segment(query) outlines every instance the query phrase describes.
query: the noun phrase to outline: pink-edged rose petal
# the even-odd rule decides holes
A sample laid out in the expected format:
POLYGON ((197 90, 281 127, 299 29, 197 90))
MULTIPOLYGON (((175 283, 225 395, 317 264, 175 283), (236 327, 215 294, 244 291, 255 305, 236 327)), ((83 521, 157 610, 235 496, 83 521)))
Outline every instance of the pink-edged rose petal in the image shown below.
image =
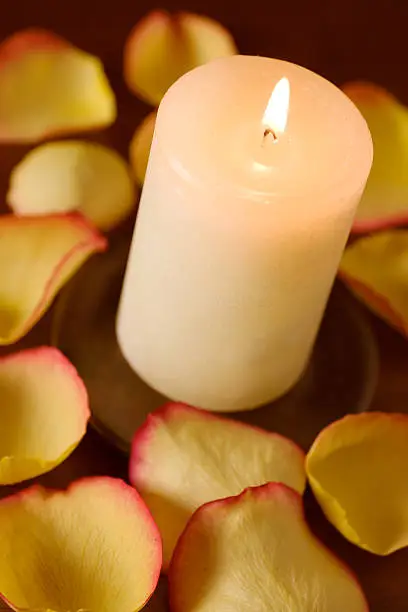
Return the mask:
POLYGON ((107 246, 106 239, 101 235, 78 214, 35 217, 18 217, 7 215, 0 217, 0 344, 11 344, 26 334, 42 316, 62 286, 93 253, 104 250, 107 246))
POLYGON ((15 213, 21 215, 39 215, 68 212, 76 210, 80 212, 99 228, 105 230, 111 229, 127 216, 135 204, 135 189, 129 167, 123 158, 114 150, 97 143, 75 140, 48 143, 40 146, 28 153, 12 172, 7 197, 7 202, 15 213))
POLYGON ((36 28, 29 28, 17 32, 5 39, 0 45, 0 65, 4 66, 8 63, 25 56, 37 49, 53 51, 58 50, 65 49, 70 46, 70 43, 60 36, 53 32, 44 29, 36 28))
POLYGON ((280 481, 303 493, 306 482, 304 464, 305 457, 303 451, 292 441, 279 435, 235 421, 219 417, 185 405, 172 403, 165 406, 149 416, 146 422, 136 433, 133 441, 130 465, 130 479, 145 500, 162 534, 164 569, 168 566, 177 541, 191 515, 198 507, 207 502, 239 493, 246 487, 263 484, 269 481, 280 481))
POLYGON ((362 198, 359 205, 352 229, 355 234, 404 224, 408 222, 408 109, 386 90, 370 82, 351 82, 343 87, 345 92, 360 110, 367 122, 373 138, 374 152, 373 166, 362 198))
POLYGON ((12 484, 35 477, 52 469, 64 460, 76 447, 84 435, 90 415, 86 388, 71 363, 57 349, 49 347, 41 347, 20 352, 0 359, 0 485, 12 484))
POLYGON ((368 612, 368 606, 362 590, 352 572, 318 541, 306 523, 301 495, 280 483, 269 483, 261 487, 246 490, 238 496, 212 502, 199 508, 189 522, 177 545, 169 573, 171 612, 368 612))
POLYGON ((358 298, 375 313, 406 336, 408 335, 408 230, 399 229, 380 232, 359 239, 346 249, 340 265, 340 276, 358 298))
POLYGON ((161 10, 155 10, 139 21, 132 31, 126 43, 124 53, 124 76, 129 88, 137 95, 149 103, 157 106, 168 88, 184 73, 211 60, 238 53, 232 36, 221 24, 207 17, 185 12, 170 14, 161 10))
POLYGON ((408 416, 400 414, 367 412, 362 414, 350 415, 329 425, 319 434, 307 456, 307 471, 310 484, 318 501, 330 522, 348 539, 357 545, 375 554, 386 555, 408 545, 408 481, 406 477, 408 466, 408 416))
POLYGON ((139 185, 142 185, 144 181, 147 168, 151 145, 155 127, 156 117, 156 112, 152 112, 144 119, 137 129, 130 144, 130 160, 134 175, 139 185))
POLYGON ((146 506, 136 491, 121 480, 105 477, 96 477, 79 480, 64 492, 48 491, 36 486, 0 501, 0 592, 3 599, 15 610, 26 609, 59 612, 76 612, 80 610, 95 612, 136 612, 144 606, 156 587, 161 567, 161 543, 158 531, 146 506))
POLYGON ((73 46, 69 42, 54 34, 45 30, 28 29, 17 32, 0 45, 0 142, 21 142, 32 143, 53 135, 82 130, 92 130, 110 125, 116 119, 116 103, 114 94, 105 75, 102 63, 99 59, 73 46))

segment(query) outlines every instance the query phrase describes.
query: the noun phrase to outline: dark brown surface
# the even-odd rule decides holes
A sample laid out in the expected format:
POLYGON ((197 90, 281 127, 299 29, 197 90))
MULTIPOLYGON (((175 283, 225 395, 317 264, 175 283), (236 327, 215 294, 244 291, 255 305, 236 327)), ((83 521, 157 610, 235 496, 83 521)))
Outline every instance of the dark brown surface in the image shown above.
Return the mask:
MULTIPOLYGON (((187 9, 206 13, 220 20, 232 30, 242 52, 275 56, 302 64, 320 73, 339 84, 354 78, 367 78, 387 86, 408 103, 408 79, 406 75, 408 52, 407 34, 408 4, 403 0, 290 0, 272 3, 268 0, 255 0, 245 3, 234 0, 190 0, 182 4, 177 0, 168 0, 161 5, 170 9, 187 9)), ((4 3, 0 25, 1 38, 24 26, 50 27, 80 46, 101 56, 118 96, 120 115, 115 126, 101 136, 125 154, 132 132, 147 108, 127 92, 121 77, 121 58, 124 39, 135 22, 146 12, 156 6, 145 0, 117 0, 111 3, 98 0, 15 0, 4 3)), ((307 500, 308 516, 314 529, 357 573, 367 594, 372 612, 408 612, 408 550, 396 553, 387 558, 379 558, 364 552, 347 543, 324 520, 309 494, 307 500)), ((403 339, 380 323, 374 322, 382 357, 381 375, 373 408, 386 411, 408 411, 408 345, 403 339)), ((84 473, 125 475, 126 463, 123 457, 100 440, 92 431, 66 464, 40 480, 49 486, 61 486, 84 473)), ((10 169, 26 150, 22 147, 0 147, 0 184, 3 194, 10 169)), ((49 317, 24 342, 33 344, 46 341, 49 317)), ((161 612, 158 594, 146 609, 155 612, 161 612)), ((12 489, 4 488, 0 494, 8 494, 12 489)))

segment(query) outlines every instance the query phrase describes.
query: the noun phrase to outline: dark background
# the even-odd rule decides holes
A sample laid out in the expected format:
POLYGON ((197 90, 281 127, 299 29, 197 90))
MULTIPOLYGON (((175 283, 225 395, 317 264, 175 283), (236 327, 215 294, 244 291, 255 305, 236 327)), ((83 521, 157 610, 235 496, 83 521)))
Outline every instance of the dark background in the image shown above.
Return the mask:
MULTIPOLYGON (((362 78, 372 80, 389 88, 408 103, 408 3, 404 0, 247 0, 164 0, 159 4, 147 0, 3 0, 0 24, 0 39, 21 28, 36 26, 49 28, 66 37, 72 42, 102 58, 119 99, 119 128, 137 122, 146 107, 128 92, 122 80, 122 52, 125 39, 132 27, 145 13, 154 8, 201 12, 219 20, 231 30, 242 53, 276 57, 304 65, 340 85, 350 79, 362 78), (123 112, 124 108, 128 111, 125 118, 123 112)), ((120 143, 124 144, 124 132, 116 127, 116 134, 120 133, 120 143)))
MULTIPOLYGON (((242 53, 265 55, 284 59, 304 65, 340 85, 351 79, 367 79, 385 86, 408 104, 408 2, 402 0, 251 0, 246 3, 233 0, 167 0, 158 6, 146 0, 36 0, 3 0, 0 22, 0 40, 21 28, 36 26, 51 29, 80 47, 101 57, 118 98, 119 116, 116 124, 102 135, 102 140, 114 146, 126 155, 133 131, 148 108, 129 93, 122 80, 122 53, 124 42, 132 27, 145 13, 154 8, 200 12, 217 19, 231 30, 242 53)), ((408 549, 383 558, 368 554, 349 544, 326 523, 310 496, 306 497, 308 516, 314 529, 357 573, 368 596, 371 612, 408 612, 408 549)), ((381 323, 371 318, 379 342, 381 354, 381 374, 373 408, 386 411, 408 411, 408 354, 406 341, 381 323)), ((41 480, 50 486, 63 485, 73 477, 90 472, 124 475, 127 461, 90 431, 84 442, 65 465, 41 480)), ((0 147, 0 189, 3 200, 10 170, 27 149, 23 147, 0 147)), ((49 315, 25 341, 24 345, 47 341, 49 315)), ((164 610, 159 592, 145 610, 157 612, 164 610)), ((1 490, 1 497, 11 491, 6 487, 1 490)))
POLYGON ((406 77, 408 6, 405 0, 253 0, 247 2, 234 0, 168 0, 158 5, 145 0, 117 0, 113 2, 93 0, 8 0, 3 3, 0 31, 1 38, 17 29, 29 26, 39 26, 53 29, 88 50, 99 54, 105 62, 111 77, 120 78, 120 59, 124 39, 136 21, 149 10, 157 7, 172 10, 187 10, 205 13, 219 20, 232 31, 242 52, 278 57, 302 64, 339 83, 351 78, 365 77, 390 87, 399 95, 408 94, 408 86, 406 77))

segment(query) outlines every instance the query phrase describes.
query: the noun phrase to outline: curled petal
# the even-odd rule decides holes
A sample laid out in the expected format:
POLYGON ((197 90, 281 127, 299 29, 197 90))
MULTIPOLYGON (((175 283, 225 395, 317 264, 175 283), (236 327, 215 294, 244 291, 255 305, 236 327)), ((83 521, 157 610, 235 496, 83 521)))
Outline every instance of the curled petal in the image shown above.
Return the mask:
POLYGON ((52 469, 64 460, 76 447, 84 435, 90 415, 86 388, 72 365, 57 349, 48 346, 20 352, 0 359, 0 485, 12 484, 35 477, 52 469))
POLYGON ((116 105, 115 98, 104 72, 102 64, 99 59, 76 48, 63 39, 45 30, 28 29, 20 31, 4 41, 0 46, 0 142, 21 142, 32 143, 52 135, 82 130, 91 130, 109 125, 116 119, 116 105))
POLYGON ((145 505, 135 490, 120 480, 106 477, 82 479, 63 492, 47 491, 40 487, 33 487, 0 502, 0 531, 2 544, 0 548, 0 595, 13 609, 50 610, 57 612, 73 612, 79 610, 102 612, 136 612, 142 608, 156 587, 161 568, 161 542, 157 529, 145 505))
POLYGON ((156 112, 152 112, 144 119, 137 129, 131 142, 130 149, 130 159, 134 175, 138 183, 142 185, 144 181, 149 157, 151 145, 155 127, 156 116, 156 112))
POLYGON ((408 335, 408 230, 389 230, 361 238, 346 249, 340 265, 340 275, 356 296, 368 306, 372 311, 405 335, 408 335))
POLYGON ((212 502, 199 508, 189 522, 177 545, 170 569, 169 578, 171 610, 175 612, 246 612, 250 610, 261 612, 368 612, 367 602, 354 576, 340 561, 315 538, 306 524, 301 496, 281 483, 269 483, 261 487, 246 490, 238 496, 212 502))
POLYGON ((307 456, 307 468, 308 478, 317 499, 329 520, 348 539, 359 546, 376 554, 385 555, 408 545, 408 485, 406 475, 408 467, 408 415, 369 412, 363 414, 351 415, 331 424, 319 434, 307 456))
POLYGON ((230 33, 220 24, 207 17, 183 12, 172 15, 164 11, 157 10, 150 13, 135 26, 126 43, 124 54, 124 76, 129 88, 137 95, 149 103, 157 106, 168 88, 184 73, 211 60, 237 53, 236 45, 230 33))
POLYGON ((45 312, 61 287, 92 254, 106 249, 106 240, 81 217, 77 215, 68 215, 36 217, 18 217, 7 215, 0 217, 0 344, 10 344, 16 341, 29 331, 45 312))
POLYGON ((386 90, 374 84, 365 82, 352 82, 343 87, 344 91, 357 106, 365 118, 372 134, 374 147, 374 155, 373 166, 353 224, 353 232, 360 233, 405 224, 408 220, 408 109, 386 90))
POLYGON ((246 487, 263 484, 269 481, 283 482, 302 493, 306 483, 303 451, 291 441, 279 435, 238 422, 214 416, 206 412, 180 404, 169 404, 151 415, 135 435, 130 464, 130 479, 147 503, 162 534, 163 544, 164 567, 167 568, 177 541, 191 515, 198 507, 207 502, 239 493, 246 487))
POLYGON ((116 151, 96 143, 84 141, 64 141, 48 143, 40 146, 28 153, 12 173, 6 201, 17 215, 39 215, 68 212, 77 210, 101 229, 108 230, 125 218, 131 210, 135 202, 135 190, 128 166, 116 151))

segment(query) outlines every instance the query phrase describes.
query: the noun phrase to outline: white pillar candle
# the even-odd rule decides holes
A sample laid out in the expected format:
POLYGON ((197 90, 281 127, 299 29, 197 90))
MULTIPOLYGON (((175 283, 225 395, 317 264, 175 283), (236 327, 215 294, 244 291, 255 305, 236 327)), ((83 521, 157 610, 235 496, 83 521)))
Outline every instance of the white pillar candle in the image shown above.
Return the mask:
POLYGON ((173 399, 215 411, 232 411, 252 408, 279 397, 297 381, 307 364, 357 205, 365 185, 372 163, 372 142, 366 123, 349 99, 331 83, 306 69, 286 62, 259 57, 237 56, 210 63, 183 76, 171 87, 160 105, 147 173, 124 282, 117 322, 118 341, 125 357, 134 370, 153 387, 173 399), (270 103, 271 93, 279 82, 270 103))

